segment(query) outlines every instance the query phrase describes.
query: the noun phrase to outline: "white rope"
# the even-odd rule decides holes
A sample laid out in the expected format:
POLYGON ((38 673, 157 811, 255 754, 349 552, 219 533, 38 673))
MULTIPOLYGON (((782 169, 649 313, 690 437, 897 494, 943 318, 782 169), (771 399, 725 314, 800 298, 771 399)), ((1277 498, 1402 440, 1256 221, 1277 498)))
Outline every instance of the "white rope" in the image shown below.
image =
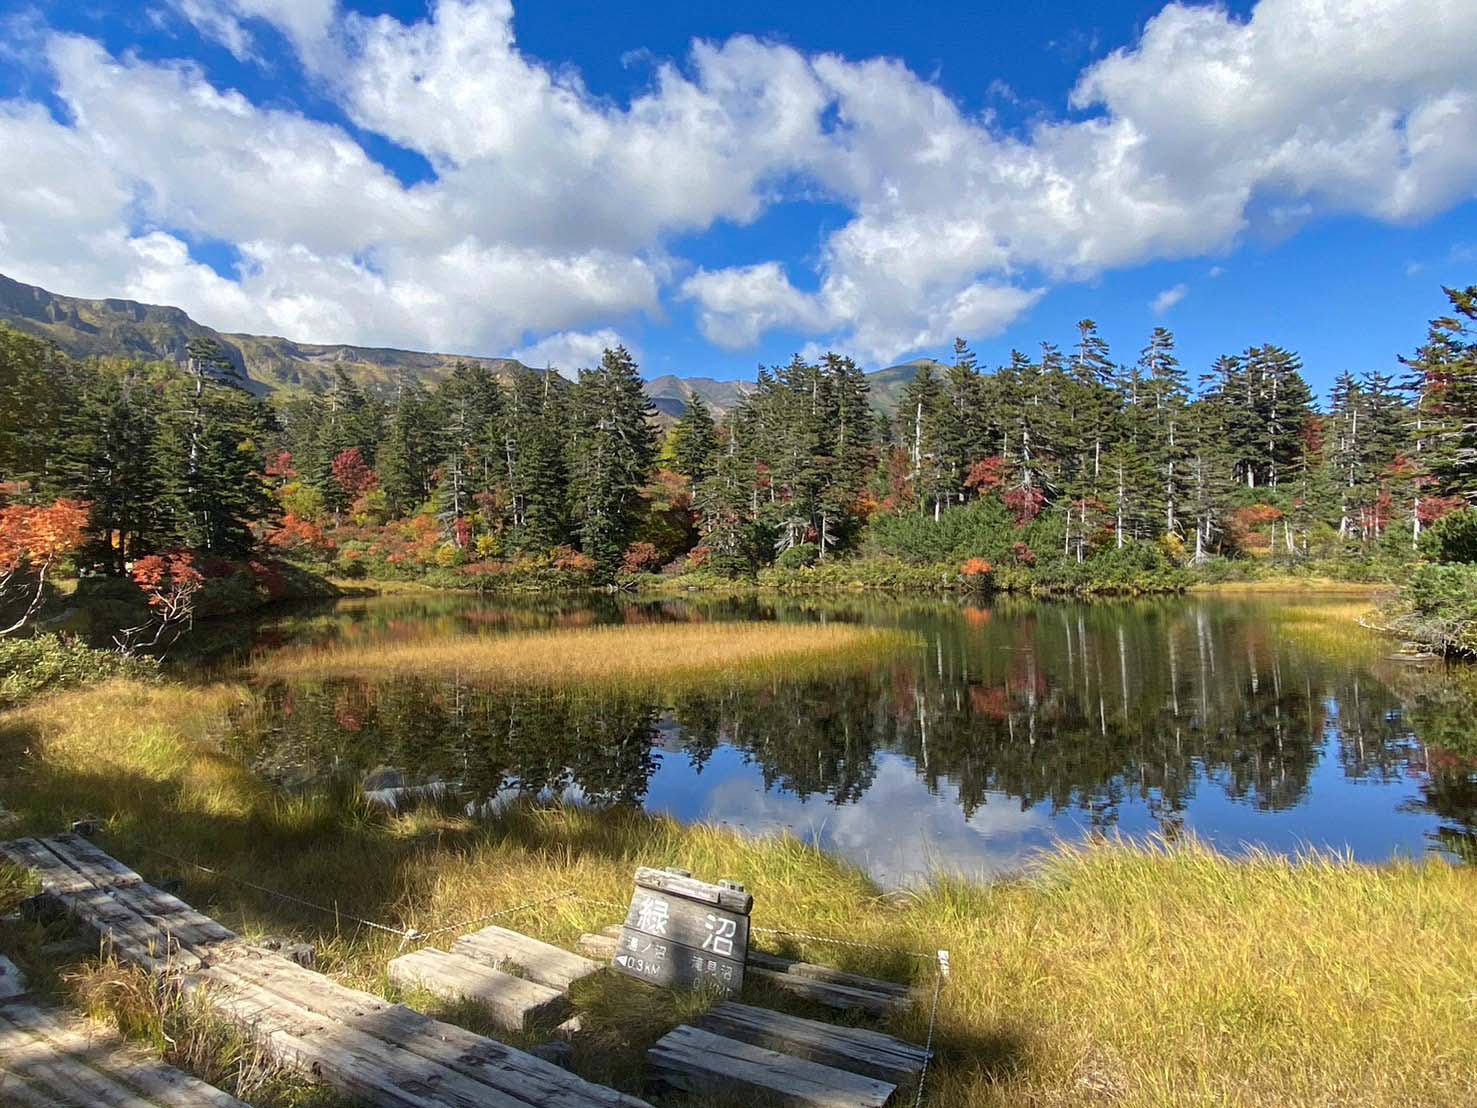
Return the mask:
POLYGON ((436 935, 451 931, 460 930, 504 916, 566 898, 578 896, 577 890, 568 889, 559 893, 531 902, 500 910, 486 915, 417 934, 418 939, 427 940, 436 935))
POLYGON ((947 950, 940 950, 937 954, 939 966, 936 982, 926 1040, 923 1066, 919 1076, 914 1108, 921 1106, 924 1094, 927 1076, 933 1053, 934 1034, 942 984, 949 974, 949 958, 947 950))
POLYGON ((402 947, 420 935, 413 926, 404 929, 362 918, 341 910, 336 906, 330 908, 294 895, 256 884, 243 878, 214 869, 201 863, 180 858, 153 847, 144 846, 142 849, 179 864, 193 867, 203 872, 277 898, 333 916, 336 921, 342 917, 364 926, 394 935, 402 939, 402 947))

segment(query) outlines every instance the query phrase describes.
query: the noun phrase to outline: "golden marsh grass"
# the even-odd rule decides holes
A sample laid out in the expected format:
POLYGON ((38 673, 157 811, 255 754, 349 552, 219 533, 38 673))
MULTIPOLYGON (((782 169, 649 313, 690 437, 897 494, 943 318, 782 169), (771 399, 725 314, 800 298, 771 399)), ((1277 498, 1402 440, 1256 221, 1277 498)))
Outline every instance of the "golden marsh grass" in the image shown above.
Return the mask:
MULTIPOLYGON (((200 689, 118 683, 52 697, 0 716, 0 804, 15 814, 14 834, 52 831, 84 813, 106 817, 100 844, 151 878, 183 874, 185 898, 248 936, 291 935, 317 943, 321 968, 351 984, 392 995, 383 971, 399 940, 265 895, 236 882, 240 878, 397 927, 429 929, 529 904, 573 888, 582 894, 515 911, 498 922, 563 945, 619 918, 637 864, 673 865, 746 882, 756 896, 755 925, 918 951, 951 950, 954 974, 940 1001, 937 1062, 924 1102, 934 1108, 1004 1106, 1341 1105, 1467 1108, 1477 1102, 1477 882, 1472 871, 1437 861, 1368 866, 1328 856, 1228 858, 1193 842, 1137 846, 1110 842, 1053 853, 1021 880, 984 884, 945 878, 908 895, 883 895, 861 872, 790 837, 754 839, 635 812, 517 806, 486 822, 432 807, 397 815, 368 811, 354 794, 284 799, 216 750, 213 738, 250 690, 229 683, 200 689), (211 865, 222 877, 179 866, 153 850, 211 865)), ((39 949, 57 935, 40 924, 0 924, 0 942, 44 988, 68 993, 181 1061, 229 1085, 239 1076, 259 1108, 323 1104, 322 1094, 290 1079, 263 1080, 247 1053, 115 967, 47 965, 39 949)), ((575 1052, 581 1074, 637 1091, 644 1048, 702 1002, 604 976, 576 993, 588 1033, 575 1052)), ((762 936, 762 946, 932 989, 930 963, 889 952, 762 936)), ((927 1029, 926 1002, 887 1027, 918 1042, 927 1029)), ((0 866, 0 914, 27 890, 27 881, 0 866)), ((823 1016, 756 987, 749 1000, 823 1016)), ((454 1009, 443 1014, 477 1025, 476 1013, 454 1009)))
POLYGON ((256 662, 252 672, 261 677, 283 679, 423 677, 456 675, 462 679, 513 684, 601 684, 670 685, 719 678, 727 681, 801 675, 843 663, 875 660, 915 646, 916 640, 901 632, 846 624, 745 622, 663 623, 590 627, 497 635, 373 641, 314 648, 292 648, 270 654, 256 662))

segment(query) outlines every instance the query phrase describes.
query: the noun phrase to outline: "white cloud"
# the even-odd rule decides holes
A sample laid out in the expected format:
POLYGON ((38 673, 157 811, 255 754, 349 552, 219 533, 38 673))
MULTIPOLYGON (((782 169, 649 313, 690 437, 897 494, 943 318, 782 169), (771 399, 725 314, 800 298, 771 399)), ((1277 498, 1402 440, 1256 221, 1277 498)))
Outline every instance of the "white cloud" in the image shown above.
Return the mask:
POLYGON ((541 369, 551 366, 566 377, 575 378, 579 370, 597 367, 605 351, 624 344, 640 362, 639 353, 613 329, 606 328, 590 333, 567 331, 550 335, 528 346, 516 350, 510 355, 532 368, 541 369))
POLYGON ((248 26, 251 21, 258 20, 275 26, 301 50, 314 49, 327 38, 337 9, 336 0, 169 0, 171 5, 203 34, 218 41, 240 59, 254 58, 256 54, 255 40, 248 26))
POLYGON ((714 272, 700 270, 683 282, 681 296, 700 303, 699 323, 704 335, 719 346, 734 350, 750 346, 766 331, 781 327, 813 332, 827 327, 827 315, 814 298, 793 287, 778 263, 769 262, 747 267, 733 267, 714 272))
POLYGON ((1150 303, 1151 311, 1157 315, 1163 315, 1185 298, 1189 291, 1188 284, 1180 283, 1159 292, 1150 303))
POLYGON ((46 49, 66 123, 31 102, 0 101, 0 268, 62 292, 167 297, 218 327, 284 331, 306 340, 384 342, 491 354, 600 333, 634 312, 659 313, 664 292, 690 299, 709 340, 737 349, 781 328, 879 362, 1000 331, 1056 284, 1150 261, 1225 252, 1257 221, 1290 233, 1303 221, 1336 211, 1401 223, 1425 218, 1477 193, 1477 73, 1469 63, 1477 12, 1471 0, 1262 0, 1246 20, 1219 7, 1167 5, 1134 42, 1086 68, 1070 96, 1073 113, 1008 135, 896 61, 815 55, 741 36, 720 43, 696 42, 684 64, 659 64, 650 88, 623 105, 592 95, 579 78, 521 53, 506 0, 437 0, 418 22, 341 11, 333 0, 171 0, 177 11, 242 57, 256 57, 257 35, 271 25, 293 43, 306 70, 357 126, 424 154, 435 177, 410 188, 373 160, 348 130, 214 86, 197 67, 113 56, 92 40, 54 35, 46 49), (722 220, 744 225, 795 191, 845 204, 851 217, 820 244, 811 283, 774 260, 692 273, 667 245, 722 220), (233 243, 243 262, 226 278, 190 259, 189 239, 233 243))

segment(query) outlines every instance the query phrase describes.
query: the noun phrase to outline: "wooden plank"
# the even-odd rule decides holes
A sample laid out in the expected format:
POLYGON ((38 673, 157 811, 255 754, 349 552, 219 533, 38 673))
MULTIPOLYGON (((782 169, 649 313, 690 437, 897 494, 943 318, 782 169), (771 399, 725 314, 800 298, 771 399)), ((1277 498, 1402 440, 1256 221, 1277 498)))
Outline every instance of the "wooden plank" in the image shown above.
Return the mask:
POLYGON ((580 936, 576 943, 577 953, 596 961, 610 961, 615 957, 619 946, 619 928, 614 935, 585 933, 580 936))
POLYGON ((56 1093, 23 1079, 20 1075, 7 1070, 0 1063, 0 1104, 17 1108, 86 1108, 86 1104, 74 1099, 60 1098, 56 1093))
POLYGON ((195 981, 206 984, 205 994, 214 1011, 246 1028, 256 1043, 279 1063, 344 1092, 370 1108, 473 1108, 480 1104, 492 1108, 524 1108, 515 1100, 493 1096, 487 1089, 461 1081, 444 1067, 419 1059, 372 1036, 334 1026, 331 1021, 293 1008, 276 996, 248 983, 220 981, 223 966, 206 969, 195 981))
POLYGON ((501 927, 490 926, 457 939, 452 946, 453 952, 495 968, 506 968, 507 963, 518 967, 529 980, 560 990, 567 990, 574 982, 599 971, 602 967, 597 963, 566 950, 501 927))
POLYGON ((30 1004, 19 1004, 0 1009, 0 1020, 24 1031, 55 1049, 82 1060, 117 1081, 145 1095, 152 1103, 169 1108, 195 1108, 200 1105, 218 1108, 246 1108, 243 1102, 182 1071, 151 1058, 109 1034, 102 1034, 82 1021, 68 1021, 30 1004))
POLYGON ((365 1035, 384 1041, 414 1059, 436 1063, 476 1081, 490 1093, 512 1097, 517 1105, 537 1104, 557 1108, 650 1108, 644 1101, 592 1083, 519 1050, 367 994, 348 989, 278 956, 252 950, 245 956, 210 967, 193 978, 238 997, 244 993, 260 1006, 264 1026, 280 1027, 283 1012, 292 1013, 312 1027, 331 1028, 332 1034, 365 1035))
POLYGON ((719 1095, 731 1098, 756 1096, 797 1108, 883 1108, 897 1087, 893 1084, 720 1036, 694 1027, 680 1026, 655 1044, 646 1055, 652 1074, 671 1086, 700 1095, 719 1095))
POLYGON ((37 1036, 7 1020, 0 1019, 0 1066, 17 1074, 30 1083, 44 1087, 62 1097, 105 1108, 155 1108, 150 1102, 114 1079, 90 1068, 84 1061, 49 1046, 37 1036))
POLYGON ((750 966, 748 970, 750 978, 762 980, 803 998, 839 1010, 862 1010, 875 1015, 884 1016, 904 1011, 911 1006, 911 1000, 893 995, 820 981, 813 978, 750 966))
POLYGON ((753 901, 752 895, 741 889, 721 884, 713 884, 695 879, 689 875, 648 867, 641 867, 636 871, 635 884, 641 887, 708 904, 739 914, 747 915, 752 911, 753 901))
POLYGON ((929 1051, 889 1035, 866 1029, 843 1027, 733 1002, 723 1002, 708 1010, 696 1023, 696 1027, 725 1037, 899 1085, 921 1074, 929 1051))
POLYGON ((37 873, 48 897, 114 947, 119 955, 158 973, 195 969, 221 948, 237 942, 236 935, 173 896, 144 883, 139 875, 77 835, 62 835, 48 840, 26 839, 0 844, 0 853, 37 873))
POLYGON ((838 970, 832 967, 800 961, 777 955, 750 949, 747 960, 748 965, 781 973, 793 974, 833 984, 893 995, 906 1000, 912 996, 912 989, 907 985, 838 970))
POLYGON ((0 955, 0 1002, 16 999, 26 994, 28 990, 27 982, 25 976, 19 968, 5 956, 0 955))
POLYGON ((534 1021, 559 1021, 571 1008, 567 995, 559 990, 508 974, 465 956, 427 947, 396 958, 388 963, 388 977, 400 987, 422 989, 439 997, 454 1000, 471 1000, 487 1010, 498 1026, 508 1030, 521 1031, 534 1021))

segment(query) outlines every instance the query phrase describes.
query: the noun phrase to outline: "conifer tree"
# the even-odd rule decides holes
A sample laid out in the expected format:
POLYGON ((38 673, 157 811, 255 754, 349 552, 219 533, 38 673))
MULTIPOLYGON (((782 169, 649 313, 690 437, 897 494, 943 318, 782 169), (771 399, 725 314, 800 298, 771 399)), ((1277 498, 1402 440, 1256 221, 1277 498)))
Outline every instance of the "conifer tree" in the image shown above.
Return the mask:
POLYGON ((699 394, 693 393, 689 399, 686 408, 672 431, 674 465, 677 472, 688 478, 692 488, 696 489, 712 472, 719 446, 716 426, 710 410, 699 394))
POLYGON ((656 454, 655 436, 649 421, 653 410, 643 388, 635 362, 623 345, 605 351, 598 369, 582 371, 570 397, 571 436, 569 450, 571 514, 578 529, 582 551, 594 558, 604 573, 613 573, 639 522, 637 515, 641 492, 656 454))

